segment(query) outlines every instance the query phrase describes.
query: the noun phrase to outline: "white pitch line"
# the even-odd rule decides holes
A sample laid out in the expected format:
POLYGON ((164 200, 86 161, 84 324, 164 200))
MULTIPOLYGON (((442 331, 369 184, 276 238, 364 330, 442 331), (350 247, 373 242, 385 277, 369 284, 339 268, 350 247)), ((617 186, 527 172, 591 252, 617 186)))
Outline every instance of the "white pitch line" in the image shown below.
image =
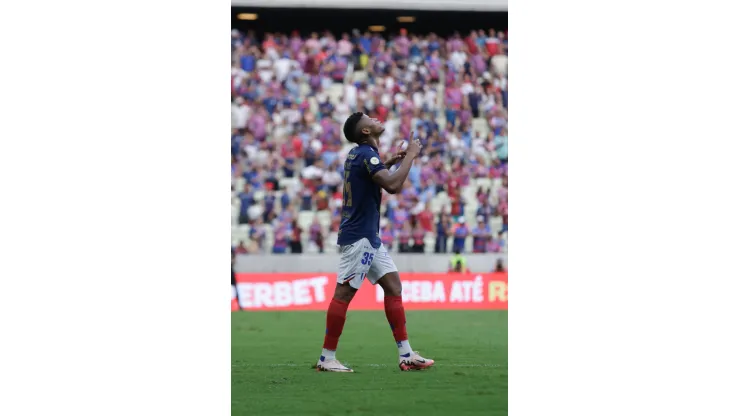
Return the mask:
MULTIPOLYGON (((304 364, 280 363, 276 363, 274 364, 232 364, 232 367, 305 367, 310 368, 311 364, 308 363, 304 364)), ((503 367, 499 364, 465 364, 443 363, 438 363, 433 366, 456 367, 490 368, 503 367)), ((353 364, 345 363, 348 365, 355 367, 389 367, 388 364, 353 364)))

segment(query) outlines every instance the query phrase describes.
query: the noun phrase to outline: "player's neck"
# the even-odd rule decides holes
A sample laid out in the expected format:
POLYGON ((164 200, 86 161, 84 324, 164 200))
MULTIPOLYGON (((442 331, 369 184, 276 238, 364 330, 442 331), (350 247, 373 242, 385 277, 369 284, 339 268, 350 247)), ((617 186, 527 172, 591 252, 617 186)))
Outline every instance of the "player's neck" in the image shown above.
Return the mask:
POLYGON ((377 150, 378 148, 379 147, 375 144, 380 142, 379 141, 377 138, 374 138, 374 140, 370 140, 359 143, 359 145, 367 145, 377 150))

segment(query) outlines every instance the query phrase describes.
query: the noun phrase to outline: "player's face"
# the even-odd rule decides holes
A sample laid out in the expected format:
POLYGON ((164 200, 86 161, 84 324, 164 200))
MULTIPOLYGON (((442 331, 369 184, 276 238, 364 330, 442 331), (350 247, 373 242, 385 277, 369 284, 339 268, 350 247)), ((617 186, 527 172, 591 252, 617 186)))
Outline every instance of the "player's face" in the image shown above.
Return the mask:
POLYGON ((364 124, 363 128, 367 128, 371 136, 378 136, 384 132, 385 128, 381 122, 375 118, 371 118, 364 114, 363 120, 364 118, 364 124))

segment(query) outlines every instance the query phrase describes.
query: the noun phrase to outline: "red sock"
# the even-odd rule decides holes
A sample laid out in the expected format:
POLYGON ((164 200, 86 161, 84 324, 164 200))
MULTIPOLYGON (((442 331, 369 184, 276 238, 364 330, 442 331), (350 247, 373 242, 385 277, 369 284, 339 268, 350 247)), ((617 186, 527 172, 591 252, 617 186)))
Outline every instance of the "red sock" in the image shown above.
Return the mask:
POLYGON ((326 324, 326 333, 323 348, 329 350, 336 350, 343 328, 346 318, 346 314, 349 303, 335 299, 332 300, 327 311, 326 324))
POLYGON ((385 296, 384 301, 385 311, 387 319, 390 325, 396 342, 408 340, 406 328, 406 324, 405 311, 403 305, 401 296, 385 296))

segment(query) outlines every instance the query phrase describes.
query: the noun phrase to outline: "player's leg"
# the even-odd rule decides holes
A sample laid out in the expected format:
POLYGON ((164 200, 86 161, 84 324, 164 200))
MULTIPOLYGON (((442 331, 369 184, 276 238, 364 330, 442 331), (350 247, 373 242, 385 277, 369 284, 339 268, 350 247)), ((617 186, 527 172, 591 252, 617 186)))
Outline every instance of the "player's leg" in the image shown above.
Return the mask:
POLYGON ((370 266, 375 253, 366 238, 355 243, 340 248, 340 263, 337 278, 337 284, 334 295, 328 307, 326 318, 326 329, 322 353, 316 367, 319 371, 352 372, 352 370, 344 366, 337 360, 336 355, 338 344, 346 319, 346 314, 348 306, 365 277, 370 266))
POLYGON ((402 287, 397 268, 385 247, 381 246, 368 273, 368 279, 371 283, 380 285, 384 291, 384 307, 387 319, 390 325, 399 353, 399 367, 404 371, 427 368, 434 364, 434 360, 425 359, 411 349, 406 328, 406 319, 402 299, 402 287))
POLYGON ((334 295, 328 307, 326 318, 326 329, 322 351, 317 367, 318 370, 330 371, 351 372, 352 370, 342 365, 336 358, 336 353, 340 336, 341 336, 346 319, 346 315, 349 304, 356 293, 357 289, 353 288, 350 283, 337 283, 334 295))

